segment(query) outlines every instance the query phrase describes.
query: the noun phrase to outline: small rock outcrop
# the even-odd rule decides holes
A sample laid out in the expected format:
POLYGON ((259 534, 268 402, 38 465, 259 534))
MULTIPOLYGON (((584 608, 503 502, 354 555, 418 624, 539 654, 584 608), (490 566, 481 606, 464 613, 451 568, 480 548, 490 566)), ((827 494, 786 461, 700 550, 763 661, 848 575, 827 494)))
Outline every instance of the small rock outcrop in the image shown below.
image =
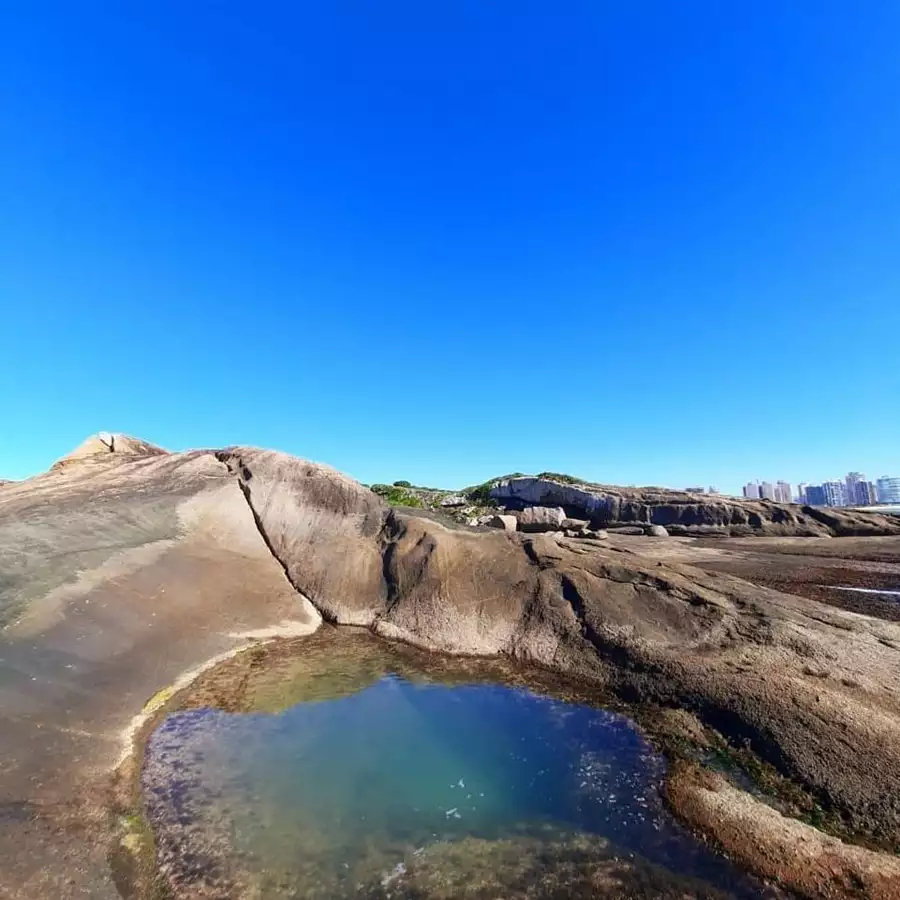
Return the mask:
POLYGON ((562 508, 554 507, 532 506, 515 514, 518 521, 518 530, 530 533, 535 533, 559 530, 567 516, 562 508))
POLYGON ((467 506, 469 502, 464 496, 454 494, 443 498, 440 502, 440 506, 444 508, 454 508, 467 506))
POLYGON ((124 434, 100 432, 89 437, 71 452, 57 461, 51 469, 56 470, 87 462, 120 460, 128 458, 148 457, 166 455, 168 451, 150 443, 124 434))
POLYGON ((561 524, 560 529, 577 533, 584 532, 588 527, 590 523, 586 520, 569 518, 565 518, 561 524))
POLYGON ((512 532, 516 531, 518 526, 518 520, 515 516, 509 515, 496 515, 487 518, 485 524, 489 527, 501 529, 512 532))
POLYGON ((657 537, 669 537, 669 532, 665 527, 660 525, 652 525, 647 528, 646 533, 648 536, 657 537))

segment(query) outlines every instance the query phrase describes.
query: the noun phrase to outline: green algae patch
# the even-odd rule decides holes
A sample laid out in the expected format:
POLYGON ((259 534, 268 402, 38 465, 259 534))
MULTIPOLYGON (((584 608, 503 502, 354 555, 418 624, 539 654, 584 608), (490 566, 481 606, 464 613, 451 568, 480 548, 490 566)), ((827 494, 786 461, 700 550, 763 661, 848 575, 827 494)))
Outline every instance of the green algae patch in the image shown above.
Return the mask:
POLYGON ((156 692, 147 700, 142 709, 142 713, 147 714, 151 714, 157 711, 171 700, 179 689, 175 685, 171 685, 156 692))

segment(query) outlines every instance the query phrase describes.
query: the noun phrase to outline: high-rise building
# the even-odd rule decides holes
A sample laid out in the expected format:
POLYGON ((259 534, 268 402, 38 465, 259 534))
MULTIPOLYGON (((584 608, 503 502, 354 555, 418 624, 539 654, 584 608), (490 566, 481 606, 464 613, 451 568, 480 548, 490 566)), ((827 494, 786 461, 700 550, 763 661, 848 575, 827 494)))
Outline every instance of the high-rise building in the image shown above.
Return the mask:
POLYGON ((855 483, 854 489, 853 505, 862 506, 869 506, 874 505, 877 501, 877 491, 875 485, 869 481, 863 481, 855 483))
POLYGON ((900 504, 900 477, 882 476, 876 480, 877 496, 878 502, 889 504, 900 504))
POLYGON ((798 486, 798 494, 797 498, 799 503, 804 504, 808 503, 807 496, 807 490, 809 486, 808 483, 801 482, 798 486))
POLYGON ((845 505, 859 505, 858 494, 858 485, 865 483, 865 476, 859 472, 851 472, 846 476, 845 483, 845 505))
POLYGON ((788 482, 780 481, 776 485, 775 490, 776 498, 779 502, 786 503, 793 503, 793 498, 791 486, 788 482))
POLYGON ((759 487, 760 497, 764 499, 772 500, 772 501, 776 500, 776 493, 775 486, 771 483, 765 481, 760 483, 759 487))
POLYGON ((805 489, 806 504, 813 506, 827 506, 825 489, 823 485, 807 485, 805 489))
POLYGON ((825 505, 831 507, 840 507, 845 505, 845 498, 846 488, 844 482, 836 481, 826 482, 822 485, 825 496, 825 505))
POLYGON ((743 496, 748 499, 759 499, 760 495, 760 485, 757 483, 747 483, 743 489, 743 496))

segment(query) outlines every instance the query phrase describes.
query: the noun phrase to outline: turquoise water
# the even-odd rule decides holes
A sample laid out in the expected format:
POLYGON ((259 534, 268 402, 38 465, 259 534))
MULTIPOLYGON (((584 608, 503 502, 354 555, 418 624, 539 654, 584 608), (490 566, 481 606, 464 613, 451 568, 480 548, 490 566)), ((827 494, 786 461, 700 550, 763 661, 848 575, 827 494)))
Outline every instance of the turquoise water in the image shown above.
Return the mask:
POLYGON ((665 809, 659 793, 666 767, 626 718, 607 711, 563 702, 499 684, 419 684, 390 673, 355 693, 330 700, 300 703, 281 713, 230 714, 212 710, 187 711, 169 716, 148 742, 144 778, 145 805, 156 832, 160 860, 174 885, 207 884, 208 896, 244 896, 261 898, 595 896, 600 872, 624 885, 624 893, 598 892, 604 896, 762 896, 760 888, 684 830, 665 809))

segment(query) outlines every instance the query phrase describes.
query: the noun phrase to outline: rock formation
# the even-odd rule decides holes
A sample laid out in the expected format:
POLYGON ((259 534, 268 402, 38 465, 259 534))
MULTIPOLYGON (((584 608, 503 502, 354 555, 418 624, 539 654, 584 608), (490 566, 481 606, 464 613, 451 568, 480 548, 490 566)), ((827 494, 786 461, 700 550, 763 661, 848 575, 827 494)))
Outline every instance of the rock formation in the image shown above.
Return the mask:
POLYGON ((518 525, 518 530, 529 533, 535 533, 560 530, 566 518, 565 511, 559 507, 531 506, 516 514, 518 525))
POLYGON ((340 624, 366 625, 380 634, 441 651, 482 654, 503 653, 601 681, 629 695, 690 709, 728 734, 750 740, 761 754, 829 799, 860 826, 900 841, 900 791, 884 794, 883 784, 900 785, 900 627, 827 608, 802 598, 766 590, 728 576, 714 575, 564 538, 493 531, 482 534, 449 529, 434 521, 378 508, 365 490, 334 474, 324 479, 306 464, 277 454, 235 449, 225 459, 244 481, 257 523, 294 584, 328 618, 340 624))
MULTIPOLYGON (((45 475, 5 487, 0 495, 0 595, 2 703, 0 707, 0 805, 21 802, 84 822, 96 813, 99 780, 119 752, 107 735, 125 727, 137 704, 188 668, 238 645, 243 635, 315 626, 318 613, 333 623, 366 626, 379 635, 450 653, 507 655, 603 685, 626 699, 685 709, 736 741, 744 740, 779 770, 803 783, 850 824, 883 844, 900 843, 900 626, 824 607, 818 603, 649 556, 666 541, 646 541, 646 556, 587 539, 493 529, 467 530, 387 508, 377 495, 333 469, 278 453, 242 447, 174 454, 119 435, 113 442, 91 440, 45 475)), ((805 508, 666 496, 664 501, 533 479, 513 479, 495 488, 504 501, 551 503, 582 519, 676 526, 807 528, 816 533, 884 527, 878 518, 832 511, 817 519, 805 508)), ((0 817, 0 852, 6 871, 31 887, 18 896, 75 896, 65 852, 80 857, 76 889, 97 899, 116 896, 104 878, 105 855, 38 816, 24 833, 14 819, 0 817)))
POLYGON ((74 450, 56 462, 52 468, 59 469, 78 464, 94 461, 103 461, 111 454, 115 454, 117 459, 147 457, 164 455, 168 452, 148 442, 125 435, 102 432, 88 438, 74 450))
POLYGON ((487 517, 484 523, 489 527, 502 529, 508 531, 516 531, 518 527, 518 520, 515 516, 509 515, 494 515, 496 516, 487 517))
POLYGON ((813 536, 900 535, 900 523, 891 517, 845 509, 820 508, 653 488, 625 488, 555 480, 545 477, 514 477, 496 481, 489 490, 491 498, 512 509, 523 509, 535 506, 562 507, 570 517, 588 519, 597 527, 635 524, 664 526, 673 534, 721 534, 744 535, 755 534, 813 536))

